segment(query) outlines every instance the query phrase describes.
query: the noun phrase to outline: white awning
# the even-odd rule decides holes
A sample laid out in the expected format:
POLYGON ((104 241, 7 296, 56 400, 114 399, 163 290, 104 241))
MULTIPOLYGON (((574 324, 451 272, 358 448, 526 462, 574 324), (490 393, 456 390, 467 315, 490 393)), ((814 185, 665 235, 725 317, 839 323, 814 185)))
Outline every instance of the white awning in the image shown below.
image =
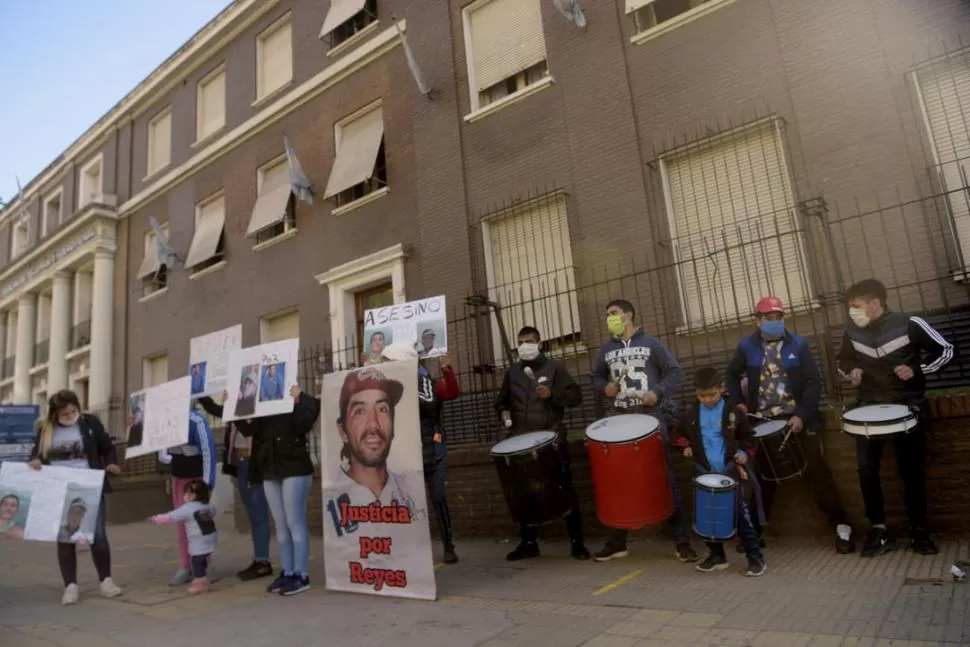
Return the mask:
POLYGON ((137 279, 144 279, 156 273, 160 267, 160 261, 158 257, 157 248, 154 236, 151 236, 150 242, 147 246, 146 252, 137 274, 137 279))
POLYGON ((210 259, 217 253, 220 240, 223 234, 225 219, 224 203, 221 199, 216 201, 211 205, 206 205, 199 217, 196 229, 185 262, 185 267, 192 268, 210 259))
POLYGON ((320 38, 324 38, 340 25, 350 19, 364 8, 366 0, 331 0, 331 6, 326 17, 320 33, 320 38))
POLYGON ((262 230, 277 224, 285 218, 289 201, 292 194, 292 186, 287 182, 265 193, 258 198, 254 206, 246 235, 251 236, 262 230))
POLYGON ((627 14, 631 13, 648 5, 654 2, 656 0, 626 0, 626 12, 627 14))
POLYGON ((330 198, 373 177, 377 157, 384 134, 382 109, 377 108, 343 127, 341 131, 342 135, 336 158, 329 179, 324 198, 330 198))

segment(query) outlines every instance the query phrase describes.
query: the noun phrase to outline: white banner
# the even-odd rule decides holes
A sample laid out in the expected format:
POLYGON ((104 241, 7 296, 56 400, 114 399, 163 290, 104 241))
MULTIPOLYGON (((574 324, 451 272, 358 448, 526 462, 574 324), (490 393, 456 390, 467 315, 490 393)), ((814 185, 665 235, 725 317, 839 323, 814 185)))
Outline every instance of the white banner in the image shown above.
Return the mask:
POLYGON ((294 400, 289 394, 290 388, 298 383, 299 339, 289 339, 230 352, 228 369, 227 400, 223 403, 224 409, 223 421, 227 422, 240 419, 256 418, 293 412, 294 400))
POLYGON ((366 310, 364 314, 364 364, 380 363, 382 348, 393 343, 412 345, 421 357, 435 357, 447 353, 447 317, 445 297, 439 296, 422 300, 366 310))
POLYGON ((125 457, 132 458, 187 443, 189 436, 189 418, 191 402, 190 389, 190 377, 187 376, 129 395, 129 407, 133 412, 135 423, 129 433, 129 444, 126 448, 125 457), (143 405, 143 419, 141 427, 137 423, 137 408, 143 405), (134 437, 140 428, 140 438, 134 437), (134 445, 131 441, 139 441, 134 445))
POLYGON ((412 361, 391 363, 325 375, 322 394, 321 467, 324 512, 324 558, 327 588, 332 590, 431 600, 437 599, 422 456, 418 408, 417 362, 412 361))
POLYGON ((69 543, 93 543, 105 474, 103 470, 80 469, 65 467, 45 466, 35 471, 23 463, 4 462, 0 467, 0 539, 17 539, 69 543))
POLYGON ((227 389, 228 362, 230 353, 242 348, 242 325, 240 324, 225 329, 190 339, 190 361, 191 395, 197 397, 205 395, 217 396, 227 389))

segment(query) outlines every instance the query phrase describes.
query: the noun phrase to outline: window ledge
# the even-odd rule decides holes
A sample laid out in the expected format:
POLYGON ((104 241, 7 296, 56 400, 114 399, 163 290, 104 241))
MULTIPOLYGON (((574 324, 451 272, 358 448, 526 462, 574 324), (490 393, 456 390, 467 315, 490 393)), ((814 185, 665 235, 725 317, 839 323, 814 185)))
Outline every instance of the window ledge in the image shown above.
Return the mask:
POLYGON ((166 287, 162 288, 140 298, 138 303, 144 303, 154 299, 168 293, 169 289, 167 285, 166 287))
POLYGON ((298 233, 298 229, 294 227, 275 237, 257 244, 252 247, 253 251, 259 252, 283 242, 293 237, 298 233))
POLYGON ((340 216, 360 208, 389 194, 389 188, 385 186, 345 205, 335 208, 331 212, 331 216, 340 216))
POLYGON ((206 145, 225 133, 226 129, 226 125, 224 123, 222 126, 212 132, 190 144, 190 148, 195 149, 206 145))
POLYGON ((259 109, 269 103, 293 85, 293 78, 290 79, 277 88, 258 98, 253 102, 251 103, 251 107, 255 109, 259 109))
POLYGON ((220 260, 219 262, 200 270, 193 272, 189 275, 189 280, 196 280, 212 274, 224 268, 227 264, 227 260, 220 260))
POLYGON ((376 20, 369 25, 345 41, 336 46, 329 49, 325 56, 332 58, 339 56, 344 53, 353 48, 369 35, 378 30, 380 22, 376 20))
POLYGON ((695 20, 699 19, 720 8, 735 2, 737 0, 711 0, 703 4, 658 25, 638 33, 631 37, 630 42, 635 45, 641 45, 695 20))
POLYGON ((90 352, 90 344, 87 344, 76 349, 69 351, 65 356, 66 360, 71 360, 81 356, 90 352))
POLYGON ((48 361, 38 365, 33 366, 29 371, 29 375, 32 377, 45 371, 48 369, 48 361))
POLYGON ((543 79, 516 92, 465 115, 463 119, 467 123, 473 123, 485 117, 523 100, 534 94, 551 86, 555 81, 551 75, 547 75, 543 79))
POLYGON ((163 166, 150 172, 142 178, 141 182, 145 184, 150 181, 153 180, 159 176, 171 167, 171 161, 163 166))

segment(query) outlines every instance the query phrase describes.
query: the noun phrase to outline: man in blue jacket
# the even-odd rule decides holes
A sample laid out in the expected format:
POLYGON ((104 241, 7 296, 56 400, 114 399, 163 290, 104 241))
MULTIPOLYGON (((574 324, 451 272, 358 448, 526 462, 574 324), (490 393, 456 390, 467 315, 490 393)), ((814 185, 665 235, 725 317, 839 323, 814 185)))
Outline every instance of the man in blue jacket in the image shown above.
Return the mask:
MULTIPOLYGON (((674 513, 670 520, 676 543, 676 555, 682 562, 695 562, 698 558, 689 541, 687 520, 683 513, 680 494, 669 457, 667 424, 672 403, 683 383, 683 372, 677 360, 660 340, 646 334, 634 324, 636 310, 628 300, 616 299, 609 303, 606 310, 608 330, 612 337, 600 349, 592 374, 594 388, 613 400, 613 414, 640 413, 652 415, 661 422, 669 480, 675 507, 674 513)), ((628 556, 626 543, 628 531, 624 529, 613 529, 604 548, 593 556, 597 562, 628 556)))
MULTIPOLYGON (((786 329, 784 321, 785 309, 781 299, 769 295, 758 302, 755 313, 758 330, 740 341, 727 371, 727 385, 732 401, 742 411, 768 419, 786 419, 794 433, 800 434, 801 445, 806 455, 808 469, 805 475, 818 506, 827 515, 830 526, 836 531, 835 547, 839 554, 848 554, 854 551, 848 519, 830 470, 824 459, 821 441, 822 418, 819 413, 822 383, 820 372, 809 344, 805 339, 786 329), (743 394, 741 382, 746 377, 748 381, 747 397, 743 394)), ((769 515, 776 485, 763 480, 765 514, 769 515)))

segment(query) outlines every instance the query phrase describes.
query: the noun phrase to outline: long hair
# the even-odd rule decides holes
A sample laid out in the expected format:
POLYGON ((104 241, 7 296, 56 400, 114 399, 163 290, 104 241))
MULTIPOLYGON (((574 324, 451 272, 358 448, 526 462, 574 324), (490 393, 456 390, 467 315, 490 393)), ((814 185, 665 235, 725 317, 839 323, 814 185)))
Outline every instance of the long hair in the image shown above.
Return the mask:
POLYGON ((40 458, 46 458, 49 452, 59 412, 68 405, 74 405, 81 413, 81 407, 77 394, 70 390, 62 390, 49 397, 47 415, 36 422, 40 433, 38 444, 40 458))

